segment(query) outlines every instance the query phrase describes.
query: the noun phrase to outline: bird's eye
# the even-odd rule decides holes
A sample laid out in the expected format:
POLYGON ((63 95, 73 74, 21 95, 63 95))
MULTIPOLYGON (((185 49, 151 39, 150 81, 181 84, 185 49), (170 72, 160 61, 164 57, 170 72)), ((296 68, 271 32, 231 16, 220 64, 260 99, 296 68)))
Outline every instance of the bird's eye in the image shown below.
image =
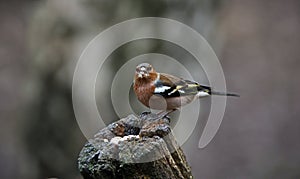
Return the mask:
POLYGON ((152 71, 152 67, 147 67, 147 71, 152 71))

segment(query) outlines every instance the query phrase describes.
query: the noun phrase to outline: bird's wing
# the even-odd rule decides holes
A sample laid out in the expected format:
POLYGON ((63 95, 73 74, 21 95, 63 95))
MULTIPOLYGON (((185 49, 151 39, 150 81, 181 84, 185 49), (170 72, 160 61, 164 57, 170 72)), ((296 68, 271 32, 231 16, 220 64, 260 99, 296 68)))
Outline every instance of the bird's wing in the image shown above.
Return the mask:
POLYGON ((158 79, 155 83, 156 88, 155 89, 154 94, 158 94, 166 98, 172 97, 187 96, 194 95, 198 95, 199 93, 200 92, 207 93, 208 96, 210 93, 210 87, 204 86, 201 85, 193 81, 187 80, 180 78, 167 74, 161 73, 160 75, 160 79, 158 79))

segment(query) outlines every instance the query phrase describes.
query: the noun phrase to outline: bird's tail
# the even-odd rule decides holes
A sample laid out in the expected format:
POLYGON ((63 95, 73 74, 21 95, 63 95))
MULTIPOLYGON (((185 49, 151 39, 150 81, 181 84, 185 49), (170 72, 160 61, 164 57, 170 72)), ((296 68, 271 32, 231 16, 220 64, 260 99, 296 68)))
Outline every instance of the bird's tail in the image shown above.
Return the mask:
POLYGON ((211 90, 210 93, 212 95, 227 96, 241 97, 239 96, 241 95, 234 93, 221 92, 217 91, 211 90))
POLYGON ((198 95, 199 97, 204 96, 213 95, 226 96, 230 96, 239 97, 241 96, 235 93, 231 93, 223 92, 216 91, 212 89, 210 88, 212 87, 202 85, 198 85, 197 87, 198 93, 198 95))

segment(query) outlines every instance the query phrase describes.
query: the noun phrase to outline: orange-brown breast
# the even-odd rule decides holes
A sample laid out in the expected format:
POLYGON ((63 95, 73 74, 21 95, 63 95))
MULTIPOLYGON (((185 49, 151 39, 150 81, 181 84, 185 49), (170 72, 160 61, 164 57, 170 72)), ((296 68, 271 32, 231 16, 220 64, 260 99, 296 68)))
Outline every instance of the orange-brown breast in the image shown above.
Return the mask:
POLYGON ((157 76, 153 74, 149 76, 151 76, 151 79, 150 77, 146 79, 147 78, 137 78, 136 77, 135 82, 133 87, 135 92, 137 96, 139 101, 146 106, 149 107, 149 101, 151 97, 152 96, 155 89, 155 86, 153 84, 157 76))

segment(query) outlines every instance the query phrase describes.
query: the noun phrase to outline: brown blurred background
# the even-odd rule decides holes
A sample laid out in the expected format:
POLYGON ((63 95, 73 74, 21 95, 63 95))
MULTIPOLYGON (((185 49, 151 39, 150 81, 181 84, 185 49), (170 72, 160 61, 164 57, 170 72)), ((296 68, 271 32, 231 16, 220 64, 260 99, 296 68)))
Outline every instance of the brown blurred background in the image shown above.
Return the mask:
MULTIPOLYGON (((227 82, 227 89, 240 93, 242 97, 238 99, 229 99, 223 122, 217 134, 211 143, 204 150, 197 147, 202 130, 195 130, 190 138, 183 146, 195 178, 300 178, 300 119, 300 85, 298 79, 300 75, 300 1, 294 0, 197 0, 184 1, 158 0, 125 0, 119 1, 97 0, 50 0, 46 1, 26 0, 14 0, 8 1, 0 0, 0 7, 0 118, 1 122, 0 129, 0 178, 46 178, 50 177, 67 178, 81 178, 77 168, 77 156, 86 140, 83 136, 76 122, 72 106, 71 90, 72 78, 75 66, 80 54, 89 41, 100 32, 114 24, 136 17, 153 16, 170 18, 189 25, 204 36, 216 52, 222 65, 227 82)), ((131 57, 143 52, 162 52, 163 45, 154 43, 149 49, 137 52, 129 48, 121 49, 113 56, 115 60, 107 64, 113 72, 131 57)), ((170 53, 181 58, 188 58, 175 48, 171 48, 170 53)))

